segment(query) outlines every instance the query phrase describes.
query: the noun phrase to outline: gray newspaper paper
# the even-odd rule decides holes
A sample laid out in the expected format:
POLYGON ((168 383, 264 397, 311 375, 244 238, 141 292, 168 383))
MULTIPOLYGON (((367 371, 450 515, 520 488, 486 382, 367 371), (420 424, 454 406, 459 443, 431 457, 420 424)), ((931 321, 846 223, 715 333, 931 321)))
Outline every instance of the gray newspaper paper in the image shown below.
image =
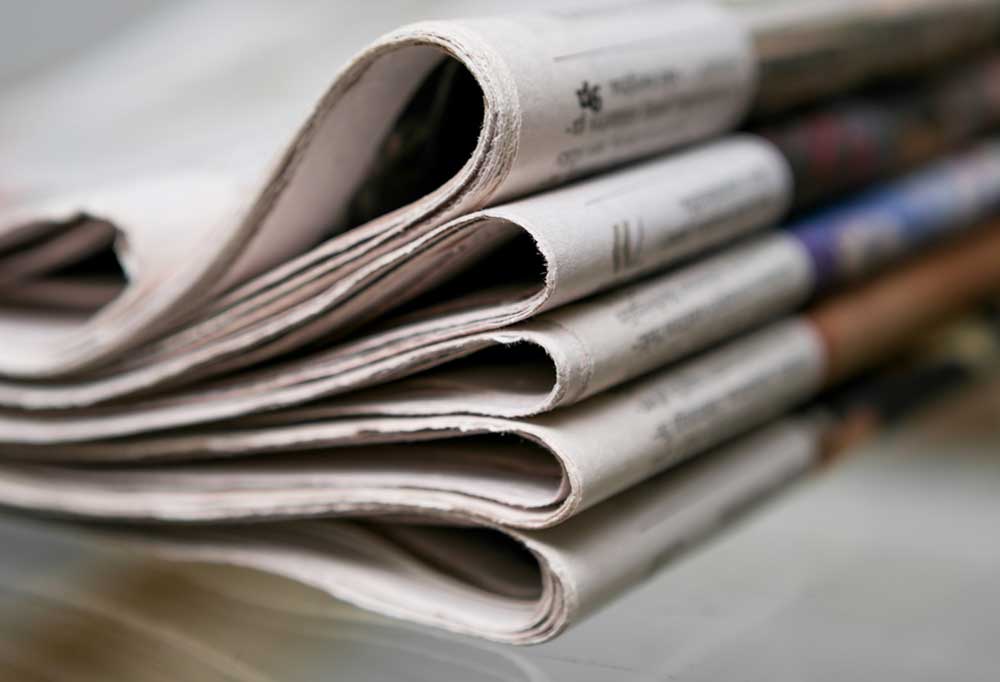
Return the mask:
POLYGON ((364 607, 453 630, 521 644, 547 639, 651 570, 735 511, 808 468, 818 454, 819 422, 791 418, 760 428, 817 392, 828 368, 822 341, 807 319, 787 315, 814 290, 812 262, 798 242, 772 230, 793 200, 792 174, 780 152, 761 136, 727 133, 750 113, 780 110, 883 74, 899 74, 985 43, 997 35, 1000 1, 905 0, 886 6, 854 1, 732 3, 680 0, 415 24, 382 36, 348 63, 271 164, 252 164, 234 173, 164 168, 86 183, 0 194, 0 450, 0 505, 90 519, 156 523, 113 534, 173 557, 247 565, 291 576, 364 607), (124 277, 84 277, 63 267, 113 253, 124 277), (754 326, 755 331, 693 357, 686 356, 754 326), (393 521, 451 523, 452 529, 393 521))
MULTIPOLYGON (((659 568, 662 564, 724 523, 729 517, 809 469, 819 455, 819 421, 788 418, 743 438, 690 464, 654 478, 616 498, 554 528, 535 530, 446 528, 379 521, 310 520, 255 524, 154 527, 112 532, 114 538, 173 559, 247 566, 293 578, 357 605, 395 617, 509 643, 529 644, 550 638, 659 568)), ((44 493, 55 497, 73 493, 74 487, 50 478, 44 493)), ((304 503, 310 496, 309 489, 298 491, 304 503)), ((112 502, 105 509, 113 517, 112 502)))
MULTIPOLYGON (((624 8, 418 24, 394 32, 375 42, 344 69, 274 167, 255 179, 231 180, 190 173, 12 203, 0 213, 0 244, 25 245, 43 225, 62 233, 78 232, 91 222, 116 229, 116 250, 129 282, 120 295, 93 317, 6 314, 0 318, 0 373, 21 378, 54 378, 91 369, 128 349, 186 324, 199 331, 160 340, 145 354, 168 361, 189 352, 223 361, 251 348, 254 359, 281 351, 293 336, 296 343, 357 324, 393 302, 417 295, 463 263, 491 240, 489 233, 460 245, 427 236, 431 228, 481 206, 727 130, 743 118, 753 94, 755 67, 749 35, 736 15, 710 2, 681 2, 624 8), (421 87, 444 89, 441 63, 449 63, 472 84, 453 93, 448 108, 480 122, 465 141, 468 152, 444 170, 440 186, 411 188, 423 197, 411 201, 377 190, 358 197, 382 171, 384 141, 403 132, 393 128, 421 87), (418 269, 395 267, 410 253, 435 246, 435 257, 418 269), (353 224, 361 202, 374 217, 363 225, 353 224), (192 335, 207 347, 190 348, 192 335)), ((84 247, 69 239, 65 257, 78 257, 84 247)), ((452 141, 452 155, 462 150, 461 141, 452 141)))
MULTIPOLYGON (((427 22, 398 30, 373 43, 346 67, 274 164, 232 174, 185 170, 135 174, 88 189, 78 180, 68 191, 13 191, 0 207, 0 258, 18 287, 0 287, 0 301, 41 304, 44 313, 5 308, 0 312, 0 375, 52 381, 42 398, 9 382, 4 404, 31 408, 83 406, 237 369, 321 338, 342 335, 433 287, 517 235, 500 219, 435 229, 474 210, 723 132, 742 120, 756 96, 772 103, 791 88, 817 97, 875 76, 901 72, 985 43, 996 33, 999 3, 994 0, 912 0, 874 9, 863 2, 810 2, 716 3, 685 0, 480 19, 427 22), (112 240, 125 274, 125 285, 116 297, 113 283, 75 283, 40 276, 60 262, 78 260, 112 240), (408 145, 433 147, 434 139, 409 139, 421 127, 449 133, 446 161, 416 179, 400 175, 408 145), (796 83, 819 59, 840 69, 824 90, 821 79, 803 91, 796 83), (444 97, 453 118, 444 120, 430 103, 444 97), (884 36, 898 33, 912 40, 886 43, 884 36)), ((474 316, 427 321, 424 332, 450 335, 501 324, 538 310, 544 296, 533 281, 522 291, 490 292, 501 297, 491 312, 481 296, 474 316)), ((629 215, 615 217, 617 273, 577 292, 612 285, 671 262, 672 255, 639 249, 642 227, 629 215)), ((578 239, 570 266, 598 267, 575 260, 594 254, 578 239)), ((548 303, 566 302, 572 289, 568 284, 548 303)), ((704 247, 726 237, 706 229, 704 247)), ((450 310, 470 301, 460 295, 450 310)), ((747 225, 732 224, 732 236, 747 225)))
POLYGON ((214 461, 90 468, 83 465, 0 463, 0 501, 11 506, 94 517, 137 520, 186 521, 384 513, 416 513, 462 522, 472 521, 527 527, 551 526, 687 458, 782 413, 814 394, 821 385, 826 362, 823 344, 810 323, 791 318, 576 405, 531 418, 515 419, 458 414, 427 417, 347 417, 281 424, 248 425, 139 438, 45 448, 39 455, 71 457, 83 461, 161 457, 210 458, 214 461))

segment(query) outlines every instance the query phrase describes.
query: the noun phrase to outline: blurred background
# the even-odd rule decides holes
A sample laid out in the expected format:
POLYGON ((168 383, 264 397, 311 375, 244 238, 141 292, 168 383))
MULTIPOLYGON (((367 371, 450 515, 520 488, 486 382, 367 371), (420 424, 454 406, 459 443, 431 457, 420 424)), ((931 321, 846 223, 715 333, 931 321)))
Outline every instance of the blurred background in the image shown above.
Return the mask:
POLYGON ((71 58, 165 4, 164 0, 94 0, 85 4, 53 0, 41 0, 29 3, 7 0, 0 4, 0 13, 3 17, 0 28, 0 86, 6 85, 19 78, 28 77, 48 67, 71 58))

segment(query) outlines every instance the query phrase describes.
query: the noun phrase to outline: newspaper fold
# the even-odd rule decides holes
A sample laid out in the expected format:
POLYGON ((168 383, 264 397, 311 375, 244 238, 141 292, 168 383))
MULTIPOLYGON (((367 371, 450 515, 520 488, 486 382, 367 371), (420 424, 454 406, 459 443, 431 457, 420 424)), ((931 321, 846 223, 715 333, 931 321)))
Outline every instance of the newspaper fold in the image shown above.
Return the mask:
POLYGON ((119 520, 210 521, 329 515, 417 514, 457 521, 525 527, 550 527, 676 464, 790 410, 833 381, 848 377, 906 345, 915 334, 942 322, 1000 288, 1000 232, 995 224, 815 307, 805 315, 782 320, 705 353, 569 407, 522 420, 454 414, 434 417, 351 417, 243 425, 60 447, 49 444, 25 456, 76 458, 76 464, 8 462, 0 466, 0 503, 28 509, 119 520), (103 460, 139 460, 150 457, 206 458, 210 461, 166 463, 142 462, 92 466, 103 460))
POLYGON ((207 532, 187 528, 161 534, 147 528, 132 532, 144 547, 169 557, 245 565, 285 575, 368 608, 456 631, 521 644, 545 640, 657 570, 811 468, 844 456, 887 424, 906 418, 947 394, 974 385, 995 390, 1000 348, 1000 327, 995 309, 937 330, 897 360, 822 398, 799 417, 786 417, 709 454, 656 477, 555 528, 531 531, 507 530, 501 533, 470 529, 411 526, 383 522, 349 526, 343 521, 284 523, 277 532, 254 533, 256 527, 222 528, 207 532), (425 608, 428 593, 434 608, 425 608), (500 617, 498 602, 507 607, 500 617))
MULTIPOLYGON (((359 338, 301 360, 322 369, 336 357, 342 377, 325 391, 340 392, 407 373, 406 357, 417 366, 441 362, 439 347, 463 345, 453 337, 465 333, 485 335, 490 329, 671 264, 679 259, 759 227, 789 199, 800 206, 907 168, 961 145, 1000 121, 1000 91, 994 86, 1000 62, 992 55, 903 90, 864 96, 814 111, 763 131, 774 147, 751 135, 736 136, 628 170, 445 223, 426 238, 396 251, 377 269, 380 279, 354 296, 352 305, 330 311, 324 319, 349 321, 358 311, 384 308, 389 280, 405 285, 469 267, 474 274, 460 278, 395 321, 388 320, 359 338), (789 185, 780 155, 790 161, 794 176, 789 185), (394 356, 400 360, 390 369, 385 362, 394 356)), ((160 393, 259 361, 304 341, 295 335, 282 336, 279 319, 295 299, 307 305, 338 281, 335 275, 311 283, 295 280, 271 288, 266 299, 223 298, 215 304, 213 315, 92 374, 69 381, 33 383, 0 380, 0 404, 29 409, 67 409, 114 401, 128 395, 160 393), (267 343, 269 333, 280 337, 279 344, 267 343)), ((108 300, 107 283, 63 275, 24 282, 0 295, 24 303, 57 300, 60 308, 86 307, 86 302, 108 300)), ((299 374, 286 364, 291 381, 299 374)))
MULTIPOLYGON (((93 315, 82 314, 83 300, 45 317, 14 311, 0 315, 0 374, 19 379, 79 379, 117 361, 123 352, 156 341, 115 371, 157 362, 158 370, 130 387, 134 391, 218 364, 221 371, 272 356, 323 337, 344 333, 429 289, 502 240, 502 229, 462 241, 435 242, 437 255, 418 268, 395 269, 401 256, 432 246, 428 230, 475 209, 722 132, 740 121, 758 89, 755 76, 760 61, 772 87, 797 78, 788 65, 850 50, 853 66, 810 97, 974 49, 996 34, 996 0, 908 0, 876 13, 858 3, 818 3, 803 13, 792 2, 729 8, 710 2, 653 3, 503 18, 428 22, 400 29, 375 42, 344 69, 271 169, 239 176, 182 171, 59 196, 34 196, 2 207, 0 250, 48 229, 76 232, 92 221, 113 227, 126 282, 120 294, 93 315), (906 42, 858 41, 849 28, 861 19, 884 31, 920 28, 921 50, 906 42), (787 40, 808 32, 815 21, 828 29, 818 43, 787 40), (772 44, 803 46, 800 52, 773 54, 772 44), (944 38, 924 42, 931 26, 944 38)), ((80 249, 66 247, 46 263, 79 259, 80 249)), ((20 299, 50 301, 54 293, 43 288, 20 299)), ((86 297, 91 302, 107 301, 102 289, 86 297)))
POLYGON ((547 640, 648 575, 741 510, 806 470, 818 455, 817 427, 790 419, 741 440, 715 454, 638 486, 608 505, 599 506, 555 528, 534 531, 450 528, 392 523, 322 520, 191 528, 147 527, 125 531, 111 530, 112 537, 125 540, 132 547, 179 560, 241 565, 284 575, 359 606, 399 618, 509 643, 526 644, 547 640))
POLYGON ((10 207, 0 219, 4 241, 20 240, 40 222, 70 224, 96 220, 116 226, 130 283, 118 298, 89 321, 49 330, 41 342, 21 342, 34 328, 15 317, 5 319, 0 373, 24 377, 54 377, 84 370, 173 326, 224 290, 249 279, 248 291, 262 291, 282 281, 336 272, 341 283, 334 300, 345 301, 358 289, 345 281, 391 247, 429 227, 493 201, 720 132, 735 125, 746 111, 753 88, 755 66, 747 33, 733 14, 711 3, 685 2, 589 12, 424 23, 398 30, 375 42, 344 69, 273 169, 250 186, 228 187, 225 179, 186 175, 10 207), (439 155, 443 168, 426 168, 403 195, 385 190, 404 181, 378 182, 396 160, 384 150, 404 146, 392 139, 429 120, 449 140, 439 155), (445 98, 448 115, 466 124, 470 139, 460 140, 453 123, 436 117, 436 97, 445 98), (356 215, 372 219, 357 227, 356 215), (420 186, 440 178, 440 186, 420 186))
MULTIPOLYGON (((1000 146, 993 139, 855 199, 797 222, 786 231, 753 239, 683 267, 496 331, 453 336, 425 334, 422 345, 419 321, 331 349, 173 392, 166 397, 69 413, 0 413, 1 441, 48 443, 116 437, 210 422, 281 408, 291 411, 285 420, 322 416, 467 412, 513 417, 538 413, 578 402, 797 307, 817 289, 862 276, 916 249, 972 227, 1000 206, 1000 146), (314 404, 317 399, 415 372, 441 365, 407 380, 314 404)), ((596 203, 580 201, 581 192, 604 186, 575 186, 499 209, 529 227, 542 251, 562 251, 552 262, 573 264, 574 234, 604 234, 605 250, 596 249, 599 239, 586 239, 602 257, 586 258, 584 248, 577 263, 604 264, 604 270, 555 268, 553 298, 614 275, 617 231, 608 230, 596 203)), ((683 249, 688 233, 699 244, 705 233, 728 229, 737 214, 754 221, 754 213, 740 201, 732 214, 714 191, 711 229, 703 221, 691 233, 671 226, 693 224, 687 216, 675 221, 667 207, 684 204, 654 183, 611 194, 618 208, 631 207, 646 239, 636 238, 634 269, 641 269, 663 234, 671 254, 683 249)), ((768 193, 782 187, 780 173, 763 174, 773 156, 750 139, 721 149, 732 153, 732 177, 766 177, 768 193)), ((0 387, 0 400, 50 400, 52 387, 0 387)), ((728 183, 727 189, 756 186, 728 183)), ((765 210, 776 210, 771 200, 765 210)))
POLYGON ((660 475, 553 529, 528 530, 440 527, 394 523, 390 518, 360 523, 336 520, 168 528, 160 526, 103 528, 130 551, 139 549, 175 559, 242 565, 284 575, 364 607, 422 623, 505 642, 524 644, 546 640, 653 572, 818 463, 828 464, 886 424, 903 418, 947 393, 996 375, 1000 353, 1000 322, 995 308, 963 319, 926 337, 896 361, 823 398, 800 417, 786 417, 709 454, 660 475))

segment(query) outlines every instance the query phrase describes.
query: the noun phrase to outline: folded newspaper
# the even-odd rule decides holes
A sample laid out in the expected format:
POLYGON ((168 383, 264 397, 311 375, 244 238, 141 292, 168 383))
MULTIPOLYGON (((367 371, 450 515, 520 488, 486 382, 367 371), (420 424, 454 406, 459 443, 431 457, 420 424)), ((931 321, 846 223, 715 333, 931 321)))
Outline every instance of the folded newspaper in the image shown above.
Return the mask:
MULTIPOLYGON (((436 340, 433 335, 411 349, 420 323, 404 324, 328 350, 241 372, 222 380, 174 390, 159 398, 132 400, 81 411, 0 413, 0 442, 27 451, 40 444, 44 454, 66 453, 58 444, 113 438, 199 425, 266 411, 268 421, 294 421, 352 415, 410 415, 467 412, 506 417, 524 416, 574 404, 795 308, 814 292, 869 273, 909 252, 971 228, 1000 207, 1000 144, 990 138, 946 160, 935 162, 848 202, 810 214, 781 231, 747 240, 688 265, 501 329, 436 340), (412 379, 317 403, 321 397, 426 369, 412 379)), ((162 448, 189 456, 207 448, 214 454, 235 454, 247 451, 242 441, 225 450, 220 441, 191 430, 158 443, 140 438, 125 444, 125 450, 147 458, 163 456, 162 448)), ((41 401, 66 396, 67 389, 0 385, 0 398, 41 401)), ((574 226, 582 228, 590 182, 564 190, 566 213, 581 214, 574 226)), ((559 244, 561 238, 542 231, 546 224, 535 219, 537 244, 559 244)), ((553 197, 543 194, 520 202, 519 215, 553 197)), ((636 199, 633 193, 619 191, 613 196, 623 204, 636 199)), ((123 448, 121 440, 108 446, 106 456, 123 448)), ((91 390, 108 384, 89 384, 75 389, 91 390)), ((112 386, 118 386, 127 376, 112 377, 112 386)), ((660 215, 650 211, 646 225, 660 215)))
MULTIPOLYGON (((709 2, 646 3, 617 7, 462 21, 425 22, 390 33, 361 53, 343 70, 273 167, 229 176, 189 171, 97 187, 26 192, 21 202, 15 190, 0 214, 0 250, 30 253, 24 273, 80 258, 112 240, 128 284, 98 315, 9 313, 0 318, 0 373, 25 380, 75 376, 115 361, 123 351, 157 340, 131 362, 181 364, 188 370, 214 362, 227 367, 264 359, 314 339, 345 332, 428 289, 510 235, 499 221, 456 233, 433 228, 478 208, 722 132, 740 123, 757 94, 801 88, 802 65, 814 59, 839 65, 838 78, 824 70, 829 88, 809 95, 829 94, 877 75, 897 73, 989 43, 997 34, 1000 2, 980 0, 942 1, 910 0, 874 10, 859 2, 741 3, 731 7, 709 2), (773 49, 806 32, 814 41, 794 41, 799 50, 773 49), (905 33, 905 42, 872 39, 905 33)), ((612 273, 590 286, 595 289, 625 278, 612 273)), ((760 207, 757 219, 767 221, 780 206, 760 207)), ((701 163, 727 164, 734 152, 701 163)), ((646 262, 650 269, 669 256, 660 253, 646 262)), ((769 179, 754 176, 750 188, 767 186, 769 179)), ((732 201, 746 200, 745 179, 732 201)), ((750 157, 737 170, 755 166, 750 157)))
MULTIPOLYGON (((1000 92, 993 86, 1000 62, 992 56, 907 90, 824 108, 764 132, 764 138, 745 134, 707 143, 695 149, 450 221, 433 233, 466 240, 504 232, 508 247, 478 262, 472 273, 433 294, 428 304, 384 322, 357 337, 314 352, 299 350, 300 338, 282 335, 281 346, 298 349, 298 362, 247 375, 244 384, 266 390, 271 407, 281 404, 280 394, 259 375, 277 375, 283 383, 310 381, 309 396, 315 398, 385 381, 444 360, 476 343, 462 334, 478 333, 480 345, 490 337, 491 330, 653 271, 751 231, 759 231, 773 223, 790 203, 813 201, 946 152, 990 128, 1000 119, 1000 92), (830 159, 831 144, 849 153, 830 159)), ((264 311, 239 305, 221 310, 228 316, 245 313, 245 324, 265 326, 237 327, 238 339, 211 318, 146 347, 92 377, 34 384, 0 380, 0 405, 33 409, 63 409, 109 402, 130 395, 174 390, 185 382, 210 395, 208 377, 265 359, 278 349, 257 346, 233 356, 231 348, 254 342, 260 329, 272 329, 264 311)), ((808 265, 787 246, 749 248, 744 280, 757 280, 743 298, 763 314, 782 295, 787 305, 801 294, 792 292, 808 265), (793 273, 778 291, 766 281, 777 272, 793 273)), ((997 181, 990 169, 991 152, 962 156, 944 176, 973 177, 985 194, 966 199, 960 191, 949 213, 988 207, 989 183, 997 181)), ((309 304, 329 290, 325 279, 308 288, 294 280, 281 285, 309 304)), ((393 271, 424 273, 420 258, 407 254, 393 271)), ((738 329, 739 316, 719 315, 714 318, 738 329)), ((703 304, 717 304, 729 291, 721 284, 714 297, 703 304)), ((922 194, 936 181, 935 171, 928 170, 922 194)), ((688 345, 705 342, 704 335, 692 334, 688 345)), ((375 286, 369 296, 386 293, 375 286)))
POLYGON ((958 241, 793 317, 783 318, 679 364, 666 367, 573 406, 534 417, 515 419, 464 414, 425 416, 379 416, 364 410, 356 417, 307 410, 307 414, 263 415, 260 424, 236 424, 166 435, 34 449, 32 455, 89 460, 124 460, 154 457, 209 458, 204 462, 101 466, 12 463, 0 464, 0 501, 12 506, 106 518, 178 521, 298 516, 420 513, 449 519, 526 527, 552 526, 687 458, 797 406, 823 388, 888 355, 922 329, 1000 288, 1000 224, 993 222, 958 241))
POLYGON ((242 565, 290 577, 365 608, 449 630, 521 645, 547 640, 659 568, 730 521, 736 515, 811 470, 824 466, 888 420, 897 420, 944 394, 992 376, 994 383, 1000 366, 1000 317, 995 309, 990 316, 976 316, 945 328, 893 369, 877 372, 824 399, 799 415, 779 419, 713 452, 662 474, 556 527, 538 530, 449 527, 382 521, 306 520, 251 524, 174 527, 108 528, 103 532, 128 547, 179 560, 242 565))
MULTIPOLYGON (((110 536, 177 558, 244 564, 283 573, 370 609, 515 644, 546 640, 778 486, 831 457, 830 443, 849 440, 859 420, 884 406, 831 403, 830 392, 1000 291, 1000 52, 1000 0, 710 2, 679 0, 417 23, 382 36, 348 63, 271 165, 235 163, 223 173, 194 164, 49 184, 39 168, 0 190, 0 506, 96 522, 110 536)), ((908 373, 915 398, 941 387, 908 373)))

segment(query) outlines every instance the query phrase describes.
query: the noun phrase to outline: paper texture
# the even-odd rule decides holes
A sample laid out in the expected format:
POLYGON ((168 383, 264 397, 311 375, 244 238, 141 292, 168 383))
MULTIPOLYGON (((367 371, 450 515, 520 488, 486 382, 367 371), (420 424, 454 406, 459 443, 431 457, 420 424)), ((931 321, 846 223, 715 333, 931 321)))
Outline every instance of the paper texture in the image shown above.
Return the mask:
MULTIPOLYGON (((461 335, 484 331, 655 269, 772 221, 782 202, 807 203, 941 154, 989 128, 1000 116, 1000 97, 995 86, 996 59, 989 57, 899 92, 862 97, 816 111, 763 131, 773 148, 746 134, 575 185, 551 195, 543 194, 448 223, 388 254, 345 282, 339 269, 279 268, 253 285, 232 291, 212 304, 203 319, 95 373, 41 386, 0 380, 0 402, 15 407, 63 409, 110 401, 131 394, 168 390, 266 359, 308 342, 313 331, 283 333, 321 309, 323 324, 348 324, 378 314, 416 283, 426 288, 464 268, 472 271, 395 322, 389 321, 308 360, 310 377, 341 375, 316 392, 336 392, 405 374, 413 368, 437 363, 451 356, 440 347, 479 348, 461 335), (346 305, 335 304, 345 287, 361 286, 346 305), (628 206, 614 207, 616 192, 627 189, 628 206), (780 156, 791 160, 791 187, 781 178, 787 174, 780 156), (593 199, 610 213, 589 211, 593 199)), ((76 280, 75 288, 59 278, 42 278, 0 292, 0 300, 57 307, 69 325, 116 294, 114 280, 76 280)), ((43 348, 60 317, 5 313, 26 333, 33 329, 43 348)), ((964 163, 987 184, 991 173, 988 161, 964 163)), ((284 367, 291 382, 304 373, 292 364, 284 367)), ((927 189, 918 185, 911 193, 918 202, 927 189)), ((923 185, 938 183, 936 175, 923 185)))
MULTIPOLYGON (((745 134, 705 145, 693 150, 457 219, 400 248, 386 253, 375 266, 360 271, 354 281, 374 283, 352 298, 349 305, 321 316, 322 325, 350 322, 352 314, 368 314, 398 289, 428 285, 429 280, 447 276, 503 242, 515 240, 514 247, 494 258, 498 276, 468 280, 451 314, 432 306, 417 320, 342 346, 336 354, 364 356, 369 363, 377 359, 364 349, 412 349, 438 339, 509 323, 650 272, 778 220, 790 200, 790 180, 783 158, 766 142, 745 134), (511 286, 519 273, 524 281, 511 286)), ((350 281, 333 272, 315 281, 293 277, 262 292, 261 297, 242 301, 231 295, 233 305, 210 318, 156 344, 106 378, 60 385, 0 384, 0 402, 32 408, 74 406, 103 401, 186 375, 196 375, 206 364, 215 363, 214 371, 256 361, 308 339, 283 333, 291 320, 314 315, 350 281)))
MULTIPOLYGON (((227 141, 200 129, 199 140, 129 162, 125 142, 109 145, 107 166, 78 153, 64 182, 46 179, 60 164, 13 144, 15 178, 0 183, 0 507, 98 524, 101 534, 178 559, 239 564, 287 575, 368 609, 519 645, 548 639, 809 467, 827 462, 897 412, 900 385, 914 401, 933 389, 963 383, 994 355, 987 352, 905 365, 914 371, 843 394, 829 392, 912 346, 912 340, 1000 292, 1000 142, 990 135, 1000 119, 999 0, 721 2, 674 0, 414 23, 377 38, 345 65, 306 116, 247 113, 262 124, 255 140, 238 114, 253 103, 225 100, 235 130, 227 141), (822 101, 855 87, 926 72, 930 75, 830 104, 822 101), (891 176, 895 178, 846 200, 840 195, 891 176)), ((219 75, 193 76, 202 57, 253 81, 294 63, 263 30, 273 20, 284 41, 321 33, 293 11, 248 13, 258 66, 242 64, 239 44, 199 45, 159 71, 168 85, 208 92, 219 75)), ((134 144, 146 108, 166 122, 171 108, 131 73, 106 86, 108 101, 136 94, 121 135, 134 144)), ((43 85, 40 98, 0 107, 0 127, 46 101, 76 111, 43 85)), ((294 90, 327 67, 305 62, 294 90)), ((161 129, 166 147, 186 126, 161 129)), ((62 133, 38 147, 56 149, 62 133)))
MULTIPOLYGON (((400 253, 428 248, 427 230, 481 207, 721 133, 737 124, 755 96, 772 87, 782 91, 817 56, 844 67, 840 76, 800 88, 810 99, 973 49, 995 35, 996 1, 964 0, 960 7, 939 1, 909 0, 884 13, 857 3, 819 3, 804 10, 789 2, 732 8, 709 2, 642 3, 621 7, 415 24, 378 39, 346 66, 272 165, 232 163, 201 171, 160 169, 145 176, 130 171, 126 183, 98 176, 90 188, 79 181, 66 194, 14 193, 0 213, 0 245, 20 243, 40 230, 94 220, 114 226, 126 277, 121 293, 93 316, 53 313, 43 331, 35 318, 11 313, 0 316, 0 374, 19 379, 80 379, 88 373, 121 374, 120 354, 150 343, 131 362, 160 367, 135 384, 149 385, 202 371, 210 361, 232 370, 243 356, 260 361, 328 335, 344 334, 419 295, 469 264, 465 258, 495 246, 500 237, 485 230, 478 240, 436 245, 454 257, 397 272, 400 253), (914 50, 912 44, 871 39, 913 24, 938 28, 942 38, 914 50), (196 357, 179 360, 196 338, 220 344, 196 357), (859 40, 853 28, 862 21, 872 30, 859 40), (416 159, 423 173, 405 172, 416 159)), ((260 137, 273 140, 276 122, 260 137)))
MULTIPOLYGON (((533 235, 535 246, 548 255, 547 282, 537 303, 503 316, 504 307, 493 303, 417 319, 343 345, 212 384, 172 392, 166 397, 66 415, 55 424, 52 415, 0 415, 11 442, 95 439, 196 424, 297 405, 452 362, 406 382, 335 400, 329 414, 431 414, 461 411, 506 416, 533 414, 570 404, 658 368, 720 340, 794 309, 816 291, 866 274, 924 246, 969 229, 1000 204, 1000 148, 992 139, 841 205, 809 215, 780 233, 754 239, 686 266, 543 315, 526 323, 484 333, 482 321, 492 313, 508 323, 563 298, 575 298, 626 271, 640 272, 660 254, 676 257, 708 237, 760 221, 759 214, 777 211, 783 196, 782 167, 766 147, 741 139, 692 152, 676 162, 729 160, 723 182, 693 193, 679 182, 679 195, 658 188, 656 171, 664 160, 626 176, 646 180, 623 195, 616 175, 485 212, 513 216, 533 235), (700 206, 707 195, 715 208, 693 215, 685 206, 700 206), (632 240, 622 236, 620 225, 631 225, 632 240), (614 198, 598 203, 587 202, 589 196, 614 198), (632 207, 631 218, 620 218, 624 206, 632 207), (628 268, 622 250, 631 254, 628 268)), ((65 389, 0 385, 0 400, 38 407, 64 407, 67 400, 101 391, 113 394, 149 375, 138 372, 65 389)))
POLYGON ((993 225, 792 318, 787 319, 564 409, 520 420, 456 414, 433 417, 340 417, 313 413, 264 416, 226 426, 103 442, 19 450, 24 456, 73 458, 79 462, 152 458, 210 459, 204 462, 136 463, 97 468, 67 464, 5 463, 0 471, 0 500, 12 506, 102 518, 200 521, 283 517, 401 513, 531 528, 554 525, 663 470, 785 412, 813 396, 823 386, 841 380, 904 346, 914 335, 943 322, 1000 287, 1000 233, 993 225))
MULTIPOLYGON (((524 420, 464 416, 330 421, 258 432, 253 429, 219 434, 217 443, 224 451, 245 454, 278 448, 276 458, 222 462, 220 466, 183 465, 127 471, 42 468, 7 463, 0 467, 0 499, 9 504, 99 516, 192 520, 263 515, 296 516, 305 513, 355 513, 361 509, 402 509, 523 526, 550 525, 704 449, 784 411, 818 389, 824 371, 822 346, 810 327, 800 321, 780 323, 675 369, 669 369, 571 408, 524 420), (325 500, 299 504, 295 499, 308 480, 325 500), (329 446, 389 442, 374 450, 329 451, 329 446), (65 494, 55 495, 44 487, 60 479, 68 484, 65 494), (448 441, 393 445, 393 441, 442 438, 448 441), (247 494, 262 487, 276 492, 269 505, 262 494, 247 494), (418 468, 406 465, 415 457, 424 463, 418 468), (293 459, 291 451, 313 450, 293 459), (397 474, 411 482, 401 487, 397 474), (425 466, 437 459, 441 467, 425 466)), ((195 451, 211 448, 213 437, 196 437, 195 451)), ((157 447, 143 444, 138 451, 155 454, 157 447)))
POLYGON ((642 578, 726 520, 729 515, 804 471, 818 454, 814 426, 790 420, 760 432, 690 466, 650 480, 611 505, 602 505, 556 528, 539 531, 498 531, 486 534, 459 529, 328 520, 193 528, 151 527, 113 535, 133 546, 175 559, 243 565, 284 575, 321 589, 343 600, 392 616, 504 642, 524 644, 546 640, 642 578))
MULTIPOLYGON (((39 221, 71 222, 88 215, 117 226, 130 246, 128 260, 145 263, 145 272, 131 267, 131 283, 121 297, 102 312, 103 327, 96 320, 74 324, 26 351, 18 325, 6 325, 0 372, 23 377, 53 377, 87 368, 162 331, 177 317, 189 316, 213 294, 286 261, 284 276, 312 267, 338 271, 340 281, 378 257, 394 241, 500 198, 719 132, 738 122, 752 94, 754 67, 747 34, 728 13, 711 4, 684 2, 616 10, 473 21, 429 22, 402 29, 379 40, 346 67, 272 170, 226 191, 227 179, 184 176, 169 181, 157 178, 128 189, 97 190, 6 208, 0 219, 0 232, 10 241, 39 221), (465 141, 468 156, 443 169, 441 187, 415 187, 416 204, 388 196, 376 200, 372 223, 352 225, 348 209, 368 174, 378 174, 378 150, 426 76, 448 58, 471 77, 470 94, 451 104, 481 118, 481 128, 465 141), (569 136, 585 146, 584 159, 559 141, 582 114, 585 133, 569 136), (582 73, 584 78, 613 79, 598 93, 575 81, 582 73), (167 209, 150 218, 146 209, 167 202, 167 209), (572 160, 559 166, 555 159, 569 150, 572 160), (340 236, 309 252, 309 248, 340 232, 340 236)), ((332 300, 312 306, 323 312, 356 290, 346 280, 332 300)), ((320 312, 285 320, 286 329, 315 318, 320 312)))
POLYGON ((804 418, 785 418, 683 466, 653 478, 555 528, 534 531, 466 529, 408 525, 394 522, 298 521, 234 526, 133 528, 114 537, 131 551, 139 549, 182 560, 244 565, 290 577, 367 608, 422 623, 506 642, 525 644, 548 639, 656 571, 817 464, 869 437, 882 421, 898 419, 959 386, 981 383, 984 368, 995 368, 1000 352, 1000 328, 988 309, 922 341, 891 366, 821 400, 804 418), (987 342, 969 344, 970 337, 987 342))

